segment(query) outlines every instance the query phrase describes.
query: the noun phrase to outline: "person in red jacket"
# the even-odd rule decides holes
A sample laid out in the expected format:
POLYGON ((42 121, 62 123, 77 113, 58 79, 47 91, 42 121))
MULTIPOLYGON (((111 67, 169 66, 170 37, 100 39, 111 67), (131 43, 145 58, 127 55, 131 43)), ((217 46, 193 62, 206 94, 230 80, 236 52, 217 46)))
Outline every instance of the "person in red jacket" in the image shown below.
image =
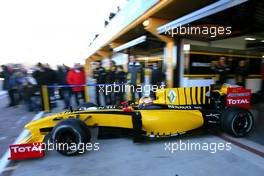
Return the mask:
POLYGON ((86 81, 85 78, 85 73, 83 67, 78 63, 79 64, 75 64, 73 69, 70 69, 70 70, 67 75, 67 82, 69 85, 73 85, 75 87, 72 87, 72 91, 75 96, 76 103, 79 107, 79 100, 80 98, 84 100, 85 99, 84 92, 84 85, 86 81))

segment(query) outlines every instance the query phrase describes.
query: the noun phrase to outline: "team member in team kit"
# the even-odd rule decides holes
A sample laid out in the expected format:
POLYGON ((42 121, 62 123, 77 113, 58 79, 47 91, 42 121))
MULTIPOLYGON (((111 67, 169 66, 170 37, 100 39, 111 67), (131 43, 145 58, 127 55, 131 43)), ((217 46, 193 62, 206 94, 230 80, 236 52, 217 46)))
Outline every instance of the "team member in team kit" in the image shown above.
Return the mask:
POLYGON ((227 83, 226 82, 227 80, 227 76, 230 70, 229 66, 226 63, 226 58, 224 57, 220 57, 219 61, 214 70, 217 75, 217 79, 216 83, 221 84, 227 83))
MULTIPOLYGON (((135 101, 135 97, 137 92, 136 93, 136 89, 137 85, 141 83, 143 73, 142 75, 142 68, 139 62, 136 62, 136 58, 132 55, 129 57, 128 70, 128 80, 132 87, 133 85, 134 89, 134 90, 131 91, 132 97, 132 101, 135 101)), ((141 92, 138 92, 138 96, 141 97, 141 92)))
MULTIPOLYGON (((93 78, 96 79, 96 83, 99 84, 105 84, 106 82, 106 71, 102 66, 102 65, 101 61, 97 61, 99 62, 96 62, 96 67, 94 71, 93 72, 93 78)), ((102 102, 100 102, 100 96, 102 92, 103 95, 103 102, 107 101, 106 100, 105 95, 100 88, 105 87, 102 85, 97 85, 96 88, 96 104, 100 106, 102 106, 102 102)))

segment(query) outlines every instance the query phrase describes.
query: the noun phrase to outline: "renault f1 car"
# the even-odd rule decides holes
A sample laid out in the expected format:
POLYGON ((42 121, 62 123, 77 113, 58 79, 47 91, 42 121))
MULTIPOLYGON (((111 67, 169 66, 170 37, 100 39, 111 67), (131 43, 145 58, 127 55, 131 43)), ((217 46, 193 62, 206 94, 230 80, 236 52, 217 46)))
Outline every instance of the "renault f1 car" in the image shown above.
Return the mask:
MULTIPOLYGON (((49 140, 54 143, 88 143, 91 138, 90 127, 99 127, 99 136, 104 133, 102 129, 115 129, 122 134, 124 130, 130 131, 133 137, 133 142, 141 142, 147 137, 152 137, 156 138, 165 137, 169 137, 185 133, 201 127, 205 127, 220 126, 222 130, 236 137, 242 137, 248 134, 253 129, 253 117, 249 110, 251 91, 241 87, 225 85, 219 87, 213 86, 197 87, 171 88, 160 89, 156 93, 153 101, 147 97, 143 97, 137 105, 126 103, 119 107, 98 107, 92 103, 88 103, 75 110, 70 110, 59 113, 31 122, 24 127, 30 131, 30 135, 24 139, 21 143, 10 146, 11 154, 11 159, 22 159, 37 156, 33 155, 28 156, 24 154, 19 156, 17 152, 20 146, 35 145, 49 140), (17 147, 15 153, 13 147, 17 147)), ((70 150, 72 149, 62 150, 56 150, 64 155, 74 155, 79 153, 78 149, 70 150)))

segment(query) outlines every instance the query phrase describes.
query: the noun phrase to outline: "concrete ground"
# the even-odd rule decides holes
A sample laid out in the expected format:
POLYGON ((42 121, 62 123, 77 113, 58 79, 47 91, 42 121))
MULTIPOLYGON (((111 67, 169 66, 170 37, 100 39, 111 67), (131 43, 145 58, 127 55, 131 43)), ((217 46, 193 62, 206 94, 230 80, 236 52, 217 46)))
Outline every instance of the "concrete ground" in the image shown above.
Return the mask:
POLYGON ((89 175, 93 176, 106 175, 129 175, 154 175, 178 176, 209 175, 219 176, 226 175, 235 175, 246 176, 251 175, 258 176, 262 176, 264 172, 264 158, 233 145, 231 145, 231 151, 218 151, 213 154, 214 150, 208 151, 199 150, 193 151, 174 151, 166 149, 166 144, 176 145, 182 143, 197 143, 201 144, 206 143, 210 144, 215 143, 222 143, 226 146, 227 142, 218 137, 208 134, 184 136, 168 140, 156 141, 152 141, 138 144, 134 144, 131 139, 122 139, 94 140, 93 142, 100 142, 100 147, 99 151, 91 151, 83 155, 72 157, 66 157, 61 155, 54 151, 48 153, 45 158, 41 159, 22 161, 17 164, 12 174, 13 176, 36 175, 40 176, 75 175, 89 175))
POLYGON ((260 103, 262 104, 255 105, 251 108, 253 109, 251 110, 255 118, 254 120, 255 123, 254 130, 253 130, 251 135, 246 138, 249 140, 258 143, 262 145, 264 145, 264 103, 260 103))
POLYGON ((7 107, 9 101, 7 95, 2 94, 0 97, 0 158, 2 157, 5 152, 8 148, 9 145, 13 143, 19 134, 20 134, 24 127, 24 125, 31 121, 32 117, 37 113, 35 112, 29 112, 27 111, 25 106, 23 105, 19 105, 15 107, 7 107))

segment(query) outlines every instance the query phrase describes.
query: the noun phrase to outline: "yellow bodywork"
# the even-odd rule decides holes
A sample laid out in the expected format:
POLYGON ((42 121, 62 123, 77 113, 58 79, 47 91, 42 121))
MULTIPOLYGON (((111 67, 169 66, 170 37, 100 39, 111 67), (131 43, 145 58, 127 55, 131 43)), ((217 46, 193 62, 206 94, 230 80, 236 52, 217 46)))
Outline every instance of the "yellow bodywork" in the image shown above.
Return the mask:
POLYGON ((86 123, 87 126, 105 126, 112 127, 129 128, 133 128, 131 115, 119 114, 111 114, 111 112, 113 113, 124 112, 121 110, 86 110, 88 111, 72 112, 64 112, 53 115, 34 121, 31 122, 24 127, 28 130, 29 130, 31 135, 22 141, 22 143, 42 142, 44 138, 48 133, 49 132, 41 132, 40 129, 44 129, 53 128, 59 122, 64 119, 74 118, 78 118, 86 123))
MULTIPOLYGON (((42 142, 44 138, 58 122, 64 119, 73 118, 78 118, 86 123, 87 126, 115 127, 122 128, 133 129, 132 112, 125 112, 120 109, 99 109, 95 110, 88 110, 69 112, 64 112, 49 116, 30 123, 24 127, 30 131, 31 135, 22 142, 42 142)), ((177 134, 192 130, 201 127, 204 123, 203 114, 198 110, 190 109, 186 110, 174 109, 161 109, 157 110, 136 110, 132 111, 141 113, 142 129, 147 135, 168 136, 177 134)), ((210 104, 210 98, 207 93, 211 91, 217 92, 221 95, 227 94, 227 89, 231 85, 224 85, 218 90, 212 90, 211 86, 195 87, 169 88, 161 89, 156 92, 156 100, 154 100, 154 104, 159 104, 175 106, 197 106, 210 104)))
POLYGON ((141 110, 140 112, 142 117, 143 131, 146 131, 147 135, 152 135, 150 134, 161 136, 173 135, 176 134, 181 133, 192 130, 198 128, 202 126, 204 122, 203 117, 200 111, 196 110, 171 110, 167 109, 169 110, 141 110))
MULTIPOLYGON (((34 121, 26 125, 25 128, 30 131, 31 135, 24 139, 21 143, 43 142, 44 138, 48 133, 40 130, 45 129, 53 128, 59 122, 64 119, 73 118, 78 118, 86 123, 87 126, 119 127, 124 128, 133 129, 132 113, 124 113, 123 110, 119 110, 115 109, 111 110, 103 110, 100 109, 96 110, 89 110, 74 112, 64 112, 49 116, 36 121, 34 121)), ((153 135, 164 136, 173 135, 184 132, 192 130, 198 128, 202 126, 204 122, 203 117, 200 111, 196 110, 179 110, 166 109, 162 110, 134 110, 140 112, 142 120, 142 130, 146 132, 147 135, 153 135)))
POLYGON ((217 92, 222 96, 227 94, 227 89, 232 86, 228 85, 230 84, 223 84, 219 90, 213 90, 213 92, 217 92))

